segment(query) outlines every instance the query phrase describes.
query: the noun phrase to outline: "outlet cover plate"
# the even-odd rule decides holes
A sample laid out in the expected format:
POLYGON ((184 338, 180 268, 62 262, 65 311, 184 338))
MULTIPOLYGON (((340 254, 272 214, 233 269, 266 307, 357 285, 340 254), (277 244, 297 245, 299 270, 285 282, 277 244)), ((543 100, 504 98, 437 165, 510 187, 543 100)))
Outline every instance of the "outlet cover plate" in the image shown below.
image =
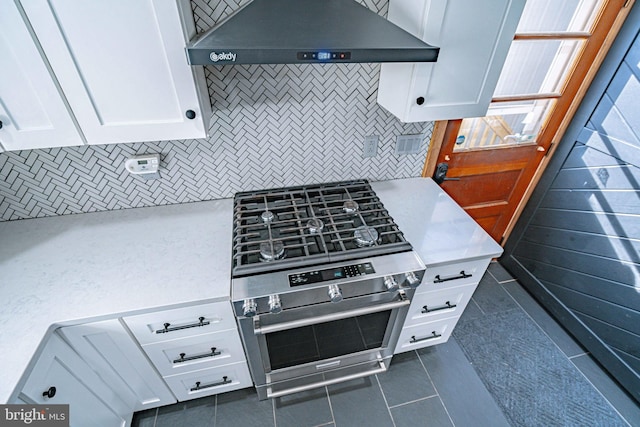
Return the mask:
POLYGON ((416 135, 401 135, 397 136, 396 142, 395 153, 397 155, 401 155, 416 154, 420 152, 421 143, 424 135, 418 134, 416 135))
POLYGON ((363 153, 363 157, 375 157, 377 154, 378 145, 379 139, 379 135, 372 135, 368 136, 364 137, 363 153))

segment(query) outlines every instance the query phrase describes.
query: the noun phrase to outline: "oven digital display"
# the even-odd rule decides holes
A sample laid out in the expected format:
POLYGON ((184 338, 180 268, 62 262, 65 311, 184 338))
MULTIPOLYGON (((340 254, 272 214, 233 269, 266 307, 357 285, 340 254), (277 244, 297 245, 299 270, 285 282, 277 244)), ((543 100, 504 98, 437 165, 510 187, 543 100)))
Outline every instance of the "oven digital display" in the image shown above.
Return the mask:
POLYGON ((328 269, 311 271, 302 273, 292 274, 288 276, 290 286, 292 287, 305 285, 315 283, 366 275, 376 273, 371 263, 364 263, 356 264, 328 269))

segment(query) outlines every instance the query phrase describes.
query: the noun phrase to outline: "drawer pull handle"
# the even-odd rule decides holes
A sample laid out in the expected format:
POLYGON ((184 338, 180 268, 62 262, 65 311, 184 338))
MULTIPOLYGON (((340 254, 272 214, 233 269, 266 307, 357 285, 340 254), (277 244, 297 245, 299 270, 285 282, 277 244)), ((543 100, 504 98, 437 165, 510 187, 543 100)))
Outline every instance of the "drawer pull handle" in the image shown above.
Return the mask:
POLYGON ((456 303, 452 305, 450 301, 446 301, 444 306, 442 306, 434 308, 429 309, 427 305, 423 306, 423 310, 420 312, 424 314, 437 311, 449 309, 457 307, 456 303))
POLYGON ((189 324, 180 326, 176 326, 172 327, 170 323, 163 323, 164 328, 155 331, 156 334, 166 333, 185 329, 205 326, 210 324, 210 321, 205 321, 205 317, 199 317, 198 323, 189 324))
POLYGON ((432 339, 440 338, 442 335, 437 333, 436 331, 432 331, 432 335, 422 338, 416 339, 415 335, 411 337, 410 343, 415 343, 432 339))
POLYGON ((227 376, 223 376, 222 381, 219 381, 219 382, 202 385, 200 381, 195 382, 195 387, 191 387, 190 391, 196 391, 204 389, 232 383, 232 380, 228 379, 228 377, 227 376))
POLYGON ((458 274, 460 275, 447 278, 441 278, 440 275, 436 275, 434 279, 434 283, 440 283, 448 281, 456 280, 461 279, 472 277, 472 274, 466 274, 464 270, 462 271, 458 274))
POLYGON ((218 352, 216 347, 212 347, 211 352, 197 355, 190 356, 186 356, 186 353, 181 353, 179 354, 180 358, 173 360, 173 363, 176 364, 185 362, 204 358, 213 357, 220 355, 221 353, 219 350, 218 352))

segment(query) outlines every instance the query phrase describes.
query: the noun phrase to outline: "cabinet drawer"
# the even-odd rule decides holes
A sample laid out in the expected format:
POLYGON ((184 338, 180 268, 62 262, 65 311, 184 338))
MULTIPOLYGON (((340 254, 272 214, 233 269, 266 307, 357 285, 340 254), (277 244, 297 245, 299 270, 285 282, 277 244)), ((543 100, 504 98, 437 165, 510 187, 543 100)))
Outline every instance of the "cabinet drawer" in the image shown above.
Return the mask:
POLYGON ((425 293, 415 294, 406 318, 404 326, 412 326, 421 323, 429 322, 445 318, 460 316, 471 298, 476 287, 476 284, 451 288, 425 293))
POLYGON ((235 321, 229 300, 220 302, 154 312, 146 314, 125 317, 124 320, 141 345, 187 337, 236 328, 235 321))
POLYGON ((466 262, 455 263, 434 267, 427 267, 424 278, 421 285, 416 290, 417 293, 429 292, 434 290, 479 283, 489 264, 490 258, 466 262))
POLYGON ((192 372, 186 374, 176 375, 165 377, 165 380, 179 401, 187 400, 234 390, 249 387, 253 385, 246 362, 240 362, 238 363, 192 372))
POLYGON ((237 329, 230 330, 150 344, 143 346, 144 350, 162 376, 174 375, 233 363, 246 360, 237 329))
POLYGON ((459 318, 460 317, 453 317, 406 327, 402 331, 397 345, 394 354, 408 351, 446 342, 449 338, 459 318))

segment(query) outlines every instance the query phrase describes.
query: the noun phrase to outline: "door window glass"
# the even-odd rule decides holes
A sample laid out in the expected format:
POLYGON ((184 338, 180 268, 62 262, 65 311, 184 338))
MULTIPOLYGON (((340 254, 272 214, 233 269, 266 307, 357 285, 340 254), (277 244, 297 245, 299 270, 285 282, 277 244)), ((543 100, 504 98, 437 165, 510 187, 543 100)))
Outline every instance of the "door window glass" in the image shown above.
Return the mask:
POLYGON ((527 0, 525 8, 517 29, 517 33, 537 33, 560 32, 585 32, 590 31, 601 5, 603 0, 527 0))
POLYGON ((455 151, 518 145, 535 143, 544 121, 555 104, 555 100, 545 99, 541 100, 530 100, 511 102, 492 103, 489 108, 487 116, 478 118, 463 119, 454 150, 455 151))
POLYGON ((464 119, 456 139, 455 151, 511 146, 536 143, 546 121, 562 93, 575 64, 583 51, 596 18, 603 8, 603 0, 527 0, 522 16, 486 116, 464 119))
POLYGON ((517 40, 512 43, 494 94, 494 98, 519 95, 546 93, 552 94, 560 92, 573 63, 584 44, 584 40, 517 40))

